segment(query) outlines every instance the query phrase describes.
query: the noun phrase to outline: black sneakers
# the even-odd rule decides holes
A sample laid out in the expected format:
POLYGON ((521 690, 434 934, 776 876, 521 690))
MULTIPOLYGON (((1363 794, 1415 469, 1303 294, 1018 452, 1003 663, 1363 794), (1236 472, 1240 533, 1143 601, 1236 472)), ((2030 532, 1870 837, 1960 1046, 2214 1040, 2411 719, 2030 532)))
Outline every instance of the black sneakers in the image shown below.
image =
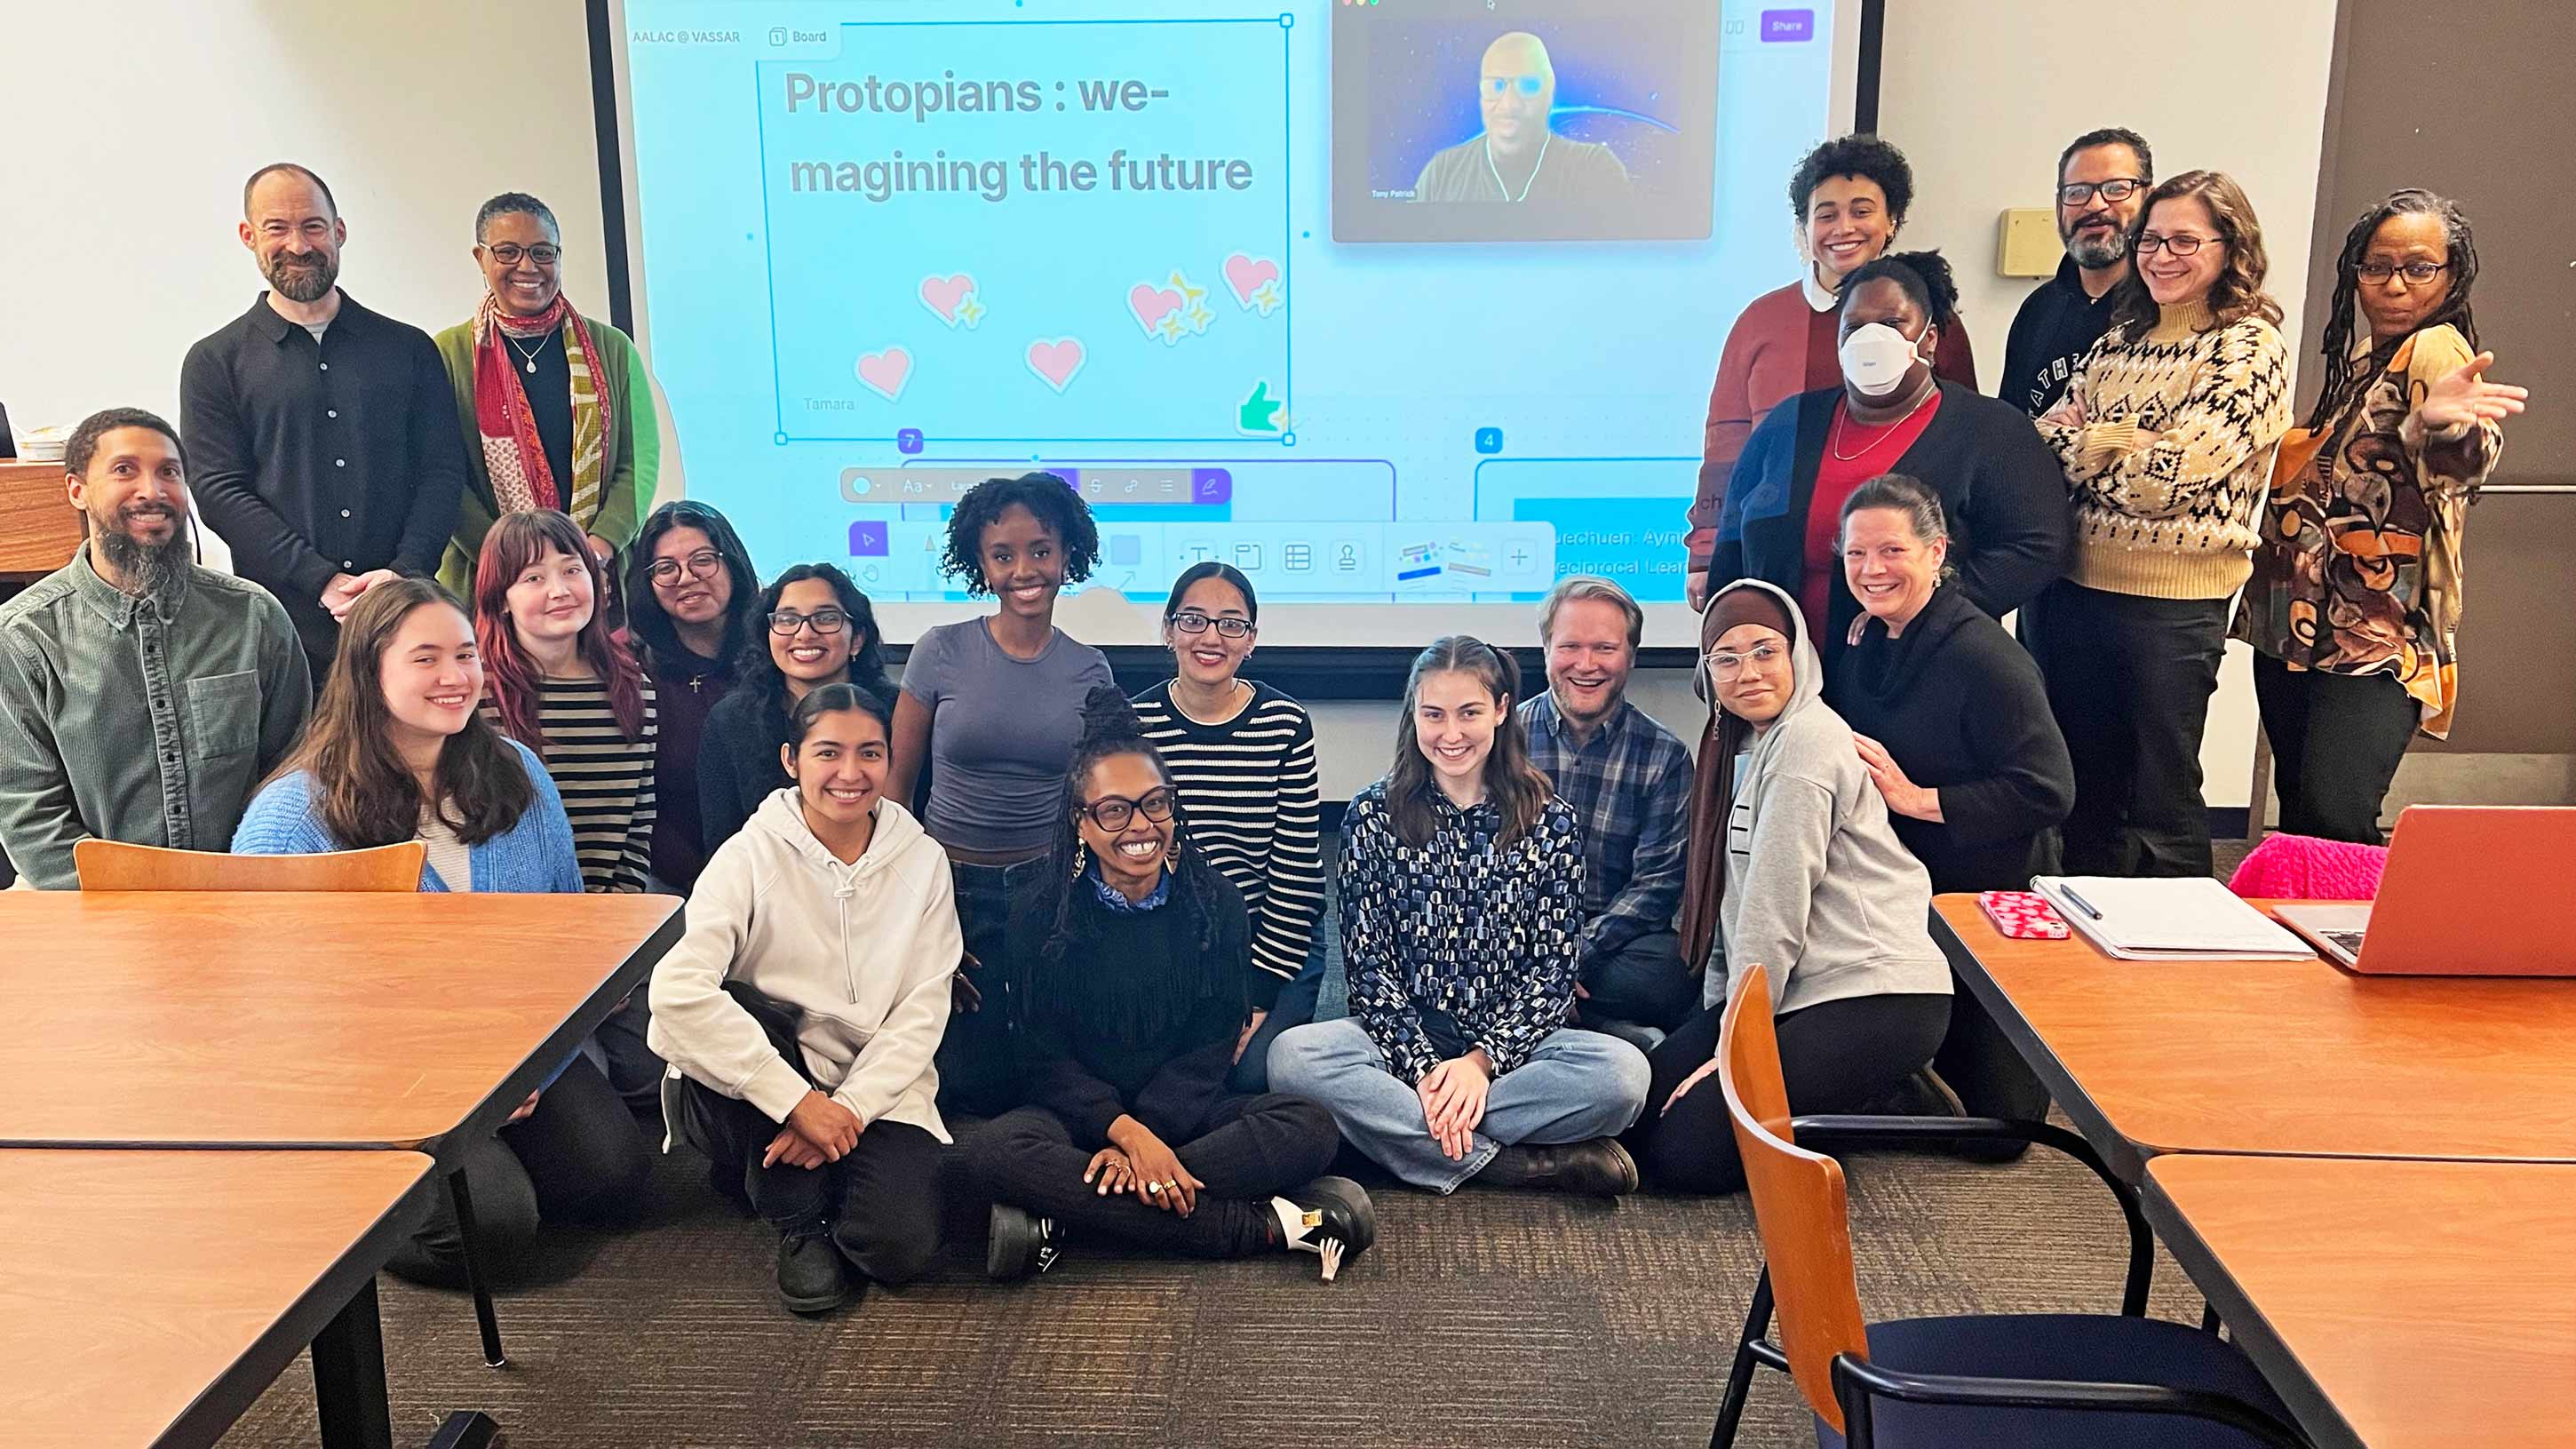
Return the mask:
POLYGON ((843 1306, 856 1295, 845 1276, 842 1257, 831 1241, 827 1228, 816 1228, 783 1233, 777 1259, 777 1282, 783 1301, 791 1311, 801 1314, 821 1314, 843 1306))
POLYGON ((1345 1177, 1324 1176, 1282 1196, 1302 1213, 1298 1231, 1282 1245, 1292 1251, 1315 1251, 1320 1257, 1322 1282, 1333 1282, 1343 1263, 1372 1246, 1375 1236, 1374 1204, 1360 1185, 1345 1177))
POLYGON ((1473 1180, 1484 1185, 1560 1191, 1585 1195, 1614 1197, 1636 1192, 1640 1182, 1639 1168, 1627 1150, 1613 1138, 1604 1137, 1571 1144, 1506 1146, 1501 1148, 1473 1180))
POLYGON ((1013 1281, 1050 1270, 1061 1257, 1063 1240, 1052 1218, 1035 1217, 1020 1207, 995 1202, 990 1211, 987 1274, 993 1281, 1013 1281))

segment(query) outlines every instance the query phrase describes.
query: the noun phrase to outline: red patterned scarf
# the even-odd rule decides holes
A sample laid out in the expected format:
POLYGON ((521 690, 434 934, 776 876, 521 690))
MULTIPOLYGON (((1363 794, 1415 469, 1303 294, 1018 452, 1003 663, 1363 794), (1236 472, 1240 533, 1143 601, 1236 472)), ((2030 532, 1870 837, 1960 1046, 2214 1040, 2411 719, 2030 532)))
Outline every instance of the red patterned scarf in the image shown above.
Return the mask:
POLYGON ((540 314, 523 318, 506 313, 488 292, 477 311, 473 336, 473 387, 477 426, 498 512, 504 514, 531 509, 560 509, 587 530, 600 508, 603 443, 612 418, 596 346, 586 322, 561 294, 540 314), (565 331, 573 417, 572 480, 556 480, 535 426, 520 373, 525 360, 506 339, 550 337, 559 327, 565 331))

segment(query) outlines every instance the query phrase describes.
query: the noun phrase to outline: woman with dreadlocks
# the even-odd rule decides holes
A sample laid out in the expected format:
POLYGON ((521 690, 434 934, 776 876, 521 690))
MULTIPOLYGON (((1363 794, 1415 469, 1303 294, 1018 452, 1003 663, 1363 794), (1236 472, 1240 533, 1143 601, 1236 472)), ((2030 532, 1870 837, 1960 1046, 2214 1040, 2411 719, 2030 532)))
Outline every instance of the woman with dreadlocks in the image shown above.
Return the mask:
POLYGON ((1325 1279, 1374 1240, 1373 1206, 1357 1183, 1323 1174, 1339 1146, 1332 1116, 1311 1100, 1278 1094, 1236 1095, 1225 1087, 1250 1015, 1253 977, 1246 910, 1234 887, 1186 844, 1186 820, 1172 778, 1114 685, 1091 689, 1057 815, 1049 867, 1034 887, 1013 894, 1005 971, 1009 977, 1023 1105, 993 1122, 966 1147, 968 1167, 993 1200, 988 1273, 1006 1281, 1054 1266, 1069 1239, 1093 1238, 1189 1256, 1219 1258, 1286 1250, 1318 1253, 1325 1279))
POLYGON ((2457 700, 2455 636, 2461 611, 2461 551, 2466 509, 2500 457, 2502 418, 2523 411, 2526 389, 2484 381, 2494 355, 2480 352, 2470 299, 2479 264, 2469 224, 2454 202, 2424 190, 2406 188, 2375 204, 2352 226, 2337 261, 2337 282, 2324 332, 2324 383, 2305 425, 2286 434, 2272 474, 2266 522, 2232 632, 2253 646, 2258 705, 2273 756, 2282 831, 2377 845, 2382 801, 2414 733, 2446 737, 2457 700))

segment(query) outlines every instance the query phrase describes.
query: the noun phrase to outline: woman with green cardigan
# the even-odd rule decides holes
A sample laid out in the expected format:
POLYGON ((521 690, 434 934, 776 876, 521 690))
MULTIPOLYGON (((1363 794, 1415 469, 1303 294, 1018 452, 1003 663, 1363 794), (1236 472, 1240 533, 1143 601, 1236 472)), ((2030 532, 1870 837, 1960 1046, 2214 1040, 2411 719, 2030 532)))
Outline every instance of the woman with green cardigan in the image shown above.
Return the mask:
POLYGON ((582 316, 560 292, 561 244, 557 220, 543 202, 525 193, 503 193, 486 202, 477 214, 475 254, 488 288, 472 319, 439 333, 435 341, 454 389, 469 462, 469 480, 439 578, 461 597, 471 597, 473 567, 485 534, 500 515, 528 509, 560 509, 579 523, 603 565, 631 544, 655 493, 662 443, 652 384, 632 339, 614 326, 582 316))

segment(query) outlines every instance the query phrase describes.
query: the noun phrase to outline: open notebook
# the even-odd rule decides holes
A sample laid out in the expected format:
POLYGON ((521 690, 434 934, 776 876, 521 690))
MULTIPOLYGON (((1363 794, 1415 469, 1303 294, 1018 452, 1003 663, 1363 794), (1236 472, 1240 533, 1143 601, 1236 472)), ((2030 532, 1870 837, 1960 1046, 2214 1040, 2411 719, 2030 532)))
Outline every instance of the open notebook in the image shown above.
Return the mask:
POLYGON ((2112 957, 2131 960, 2189 960, 2259 958, 2296 959, 2314 955, 2308 944, 2230 892, 2222 883, 2207 877, 2133 879, 2089 876, 2075 877, 2037 876, 2031 884, 2077 930, 2112 957))

